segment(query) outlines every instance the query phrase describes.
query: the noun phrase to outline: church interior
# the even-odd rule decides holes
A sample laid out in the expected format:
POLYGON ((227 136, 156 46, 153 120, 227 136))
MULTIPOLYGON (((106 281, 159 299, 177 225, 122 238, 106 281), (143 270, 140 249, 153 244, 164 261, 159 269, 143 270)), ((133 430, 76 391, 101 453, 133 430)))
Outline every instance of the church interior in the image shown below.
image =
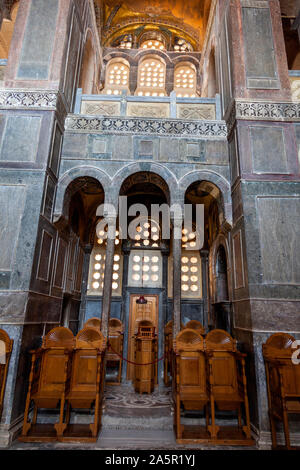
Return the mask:
POLYGON ((130 449, 292 449, 300 447, 300 0, 93 0, 0 0, 0 448, 17 449, 65 448, 130 449))

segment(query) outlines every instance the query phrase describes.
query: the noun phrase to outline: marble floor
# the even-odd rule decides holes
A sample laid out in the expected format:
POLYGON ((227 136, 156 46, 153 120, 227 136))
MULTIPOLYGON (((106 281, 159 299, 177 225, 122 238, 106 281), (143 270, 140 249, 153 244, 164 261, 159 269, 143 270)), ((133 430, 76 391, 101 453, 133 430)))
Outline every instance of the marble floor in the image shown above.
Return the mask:
MULTIPOLYGON (((96 443, 23 443, 15 440, 10 449, 14 450, 44 450, 62 450, 66 449, 89 450, 170 450, 188 449, 209 450, 255 449, 255 446, 251 447, 213 446, 196 444, 180 445, 176 444, 175 436, 173 430, 173 412, 170 389, 163 386, 157 387, 151 395, 144 394, 140 395, 135 393, 131 383, 119 386, 106 386, 104 403, 103 407, 102 428, 96 443)), ((79 422, 86 417, 90 420, 92 416, 76 415, 75 421, 79 422)), ((189 422, 196 418, 190 417, 189 422)))

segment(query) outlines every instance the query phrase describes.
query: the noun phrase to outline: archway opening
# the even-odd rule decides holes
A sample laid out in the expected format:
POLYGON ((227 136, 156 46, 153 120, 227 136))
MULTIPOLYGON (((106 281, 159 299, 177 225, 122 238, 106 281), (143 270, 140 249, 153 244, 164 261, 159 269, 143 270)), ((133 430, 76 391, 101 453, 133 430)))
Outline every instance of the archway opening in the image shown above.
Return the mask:
MULTIPOLYGON (((218 263, 219 274, 223 284, 217 286, 211 266, 211 259, 218 236, 222 233, 224 218, 224 204, 222 192, 216 185, 208 181, 196 181, 187 188, 185 195, 185 204, 190 204, 192 207, 192 220, 196 230, 202 234, 202 244, 200 248, 195 251, 200 260, 199 265, 199 272, 201 272, 202 294, 193 317, 189 313, 189 320, 197 320, 203 323, 206 329, 211 329, 217 327, 218 323, 218 319, 215 306, 219 301, 218 295, 222 297, 228 298, 228 290, 226 290, 224 283, 224 276, 227 272, 226 255, 225 261, 221 250, 218 263), (202 227, 196 227, 200 219, 197 221, 196 212, 202 206, 204 218, 202 227)), ((182 259, 185 257, 183 248, 191 250, 191 241, 187 239, 187 235, 185 235, 186 247, 183 246, 182 259)), ((182 307, 182 317, 184 322, 185 309, 182 307)))

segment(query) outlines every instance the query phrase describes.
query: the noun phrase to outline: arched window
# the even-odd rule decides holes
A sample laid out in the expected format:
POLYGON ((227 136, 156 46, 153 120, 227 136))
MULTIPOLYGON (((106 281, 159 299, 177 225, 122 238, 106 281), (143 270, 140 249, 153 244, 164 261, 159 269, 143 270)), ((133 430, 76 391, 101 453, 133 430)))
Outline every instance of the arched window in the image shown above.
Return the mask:
POLYGON ((159 59, 155 57, 147 57, 140 62, 138 70, 138 86, 136 92, 137 96, 166 96, 165 85, 165 64, 159 59))
POLYGON ((109 62, 107 67, 106 74, 105 87, 103 91, 104 94, 115 95, 120 95, 123 90, 129 91, 129 72, 130 70, 128 62, 119 58, 109 62))
POLYGON ((190 63, 182 63, 177 65, 175 69, 174 78, 174 90, 178 97, 197 97, 196 86, 196 70, 194 66, 190 63))

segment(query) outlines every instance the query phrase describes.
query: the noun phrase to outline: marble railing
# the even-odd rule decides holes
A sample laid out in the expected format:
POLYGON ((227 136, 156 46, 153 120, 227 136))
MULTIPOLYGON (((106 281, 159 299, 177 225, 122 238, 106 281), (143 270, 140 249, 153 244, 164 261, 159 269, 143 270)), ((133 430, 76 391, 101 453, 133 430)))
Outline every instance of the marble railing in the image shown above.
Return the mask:
POLYGON ((124 94, 115 96, 109 95, 82 95, 81 89, 78 89, 74 113, 77 114, 101 116, 118 116, 139 118, 137 117, 168 119, 201 120, 209 121, 210 120, 221 120, 220 99, 219 94, 214 98, 178 98, 173 91, 170 96, 160 97, 149 97, 131 96, 124 94))
POLYGON ((292 99, 294 101, 300 102, 300 70, 291 70, 293 71, 289 71, 290 83, 291 83, 292 99))

